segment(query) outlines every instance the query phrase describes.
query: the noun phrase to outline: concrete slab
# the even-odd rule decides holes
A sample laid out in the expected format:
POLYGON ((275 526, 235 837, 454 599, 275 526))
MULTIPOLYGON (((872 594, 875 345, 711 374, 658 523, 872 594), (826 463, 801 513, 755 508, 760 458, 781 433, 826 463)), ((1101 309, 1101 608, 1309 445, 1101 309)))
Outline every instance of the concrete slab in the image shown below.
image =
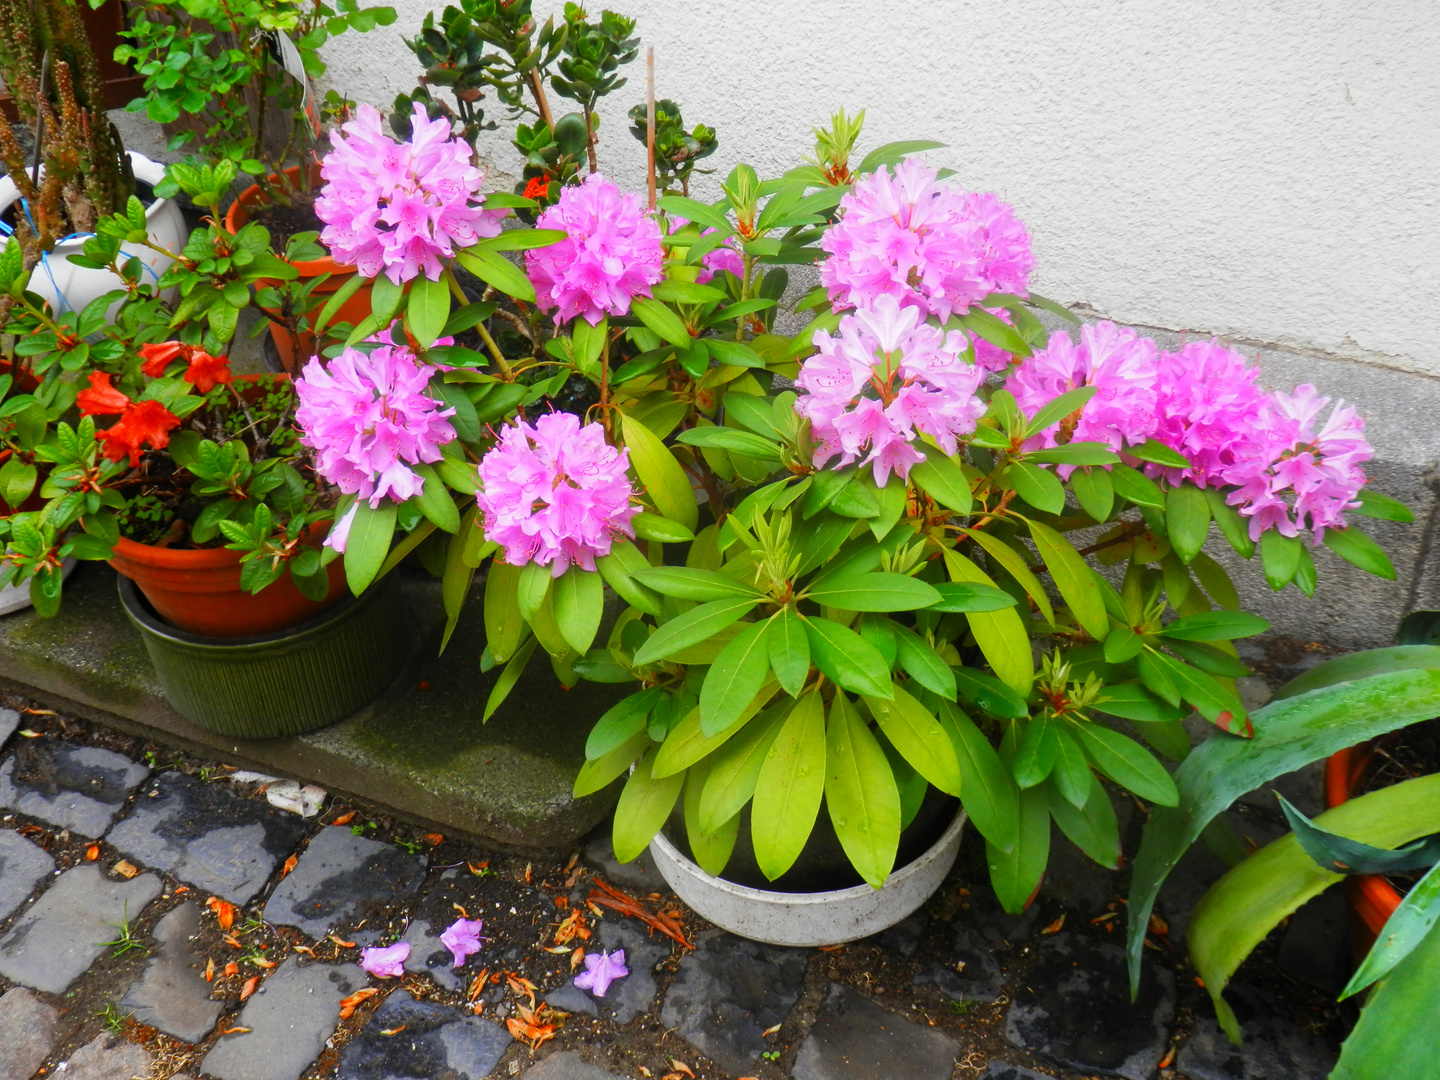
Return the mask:
POLYGON ((583 683, 567 694, 542 658, 535 658, 501 710, 482 726, 479 713, 499 671, 481 675, 476 661, 484 646, 479 583, 443 658, 437 655, 443 615, 436 581, 421 574, 405 578, 417 645, 409 667, 379 700, 337 725, 294 739, 235 740, 201 730, 176 713, 164 699, 142 643, 120 609, 113 571, 101 564, 84 563, 67 582, 61 613, 47 621, 28 611, 0 619, 0 682, 72 713, 242 767, 316 782, 337 796, 358 796, 413 822, 512 848, 550 851, 570 849, 608 814, 619 789, 578 800, 569 795, 591 725, 625 688, 583 683))

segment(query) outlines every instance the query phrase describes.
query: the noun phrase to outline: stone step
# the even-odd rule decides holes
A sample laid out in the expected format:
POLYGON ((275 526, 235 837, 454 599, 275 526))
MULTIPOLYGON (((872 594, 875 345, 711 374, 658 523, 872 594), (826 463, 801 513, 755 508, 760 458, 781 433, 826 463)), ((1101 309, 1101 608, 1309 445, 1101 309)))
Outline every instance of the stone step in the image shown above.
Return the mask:
POLYGON ((485 646, 479 581, 444 655, 438 655, 444 620, 437 581, 399 569, 413 618, 405 636, 414 644, 409 665, 379 700, 333 726, 295 738, 244 741, 207 732, 190 723, 166 702, 142 642, 120 608, 114 571, 100 563, 83 563, 66 582, 60 614, 43 620, 30 609, 0 618, 0 682, 63 711, 237 766, 318 784, 337 795, 355 797, 406 820, 514 849, 559 851, 571 847, 606 816, 619 792, 615 790, 576 800, 569 793, 591 725, 624 688, 583 683, 567 693, 556 680, 542 654, 536 656, 502 708, 484 725, 480 718, 499 669, 482 675, 477 659, 485 646))

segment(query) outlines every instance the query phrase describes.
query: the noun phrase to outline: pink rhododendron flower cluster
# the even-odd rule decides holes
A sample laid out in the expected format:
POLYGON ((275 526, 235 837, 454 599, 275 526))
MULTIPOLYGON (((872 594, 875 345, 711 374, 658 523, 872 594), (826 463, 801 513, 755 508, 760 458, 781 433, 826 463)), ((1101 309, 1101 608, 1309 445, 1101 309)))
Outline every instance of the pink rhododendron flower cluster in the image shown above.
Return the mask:
POLYGON ((1344 511, 1359 506, 1356 496, 1367 479, 1360 466, 1374 454, 1363 434, 1364 421, 1353 408, 1338 402, 1322 425, 1319 418, 1330 399, 1319 396, 1314 386, 1304 383, 1291 394, 1275 391, 1266 403, 1262 453, 1246 454, 1224 471, 1225 484, 1237 487, 1226 499, 1250 519, 1249 532, 1253 541, 1270 527, 1291 538, 1308 526, 1318 544, 1326 527, 1344 528, 1344 511))
MULTIPOLYGON (((1155 412, 1159 354, 1153 341, 1108 321, 1082 326, 1078 345, 1065 333, 1051 337, 1046 347, 1022 362, 1006 383, 1022 410, 1030 417, 1059 395, 1084 386, 1095 386, 1098 392, 1073 416, 1062 419, 1030 441, 1031 448, 1054 447, 1062 434, 1066 441, 1096 441, 1116 450, 1142 444, 1154 433, 1157 423, 1155 412)), ((1068 475, 1074 467, 1061 467, 1061 475, 1068 475)))
POLYGON ((815 464, 821 466, 838 453, 844 466, 860 458, 873 467, 876 483, 883 486, 893 468, 903 479, 926 456, 914 444, 917 432, 931 436, 947 454, 955 453, 958 436, 972 432, 987 406, 974 395, 986 372, 962 358, 967 343, 960 331, 945 332, 922 321, 922 312, 886 294, 877 298, 872 309, 862 309, 841 318, 838 337, 822 331, 813 338, 819 353, 806 360, 795 382, 805 393, 796 401, 796 410, 810 419, 816 441, 815 464))
MULTIPOLYGON (((354 494, 375 509, 386 497, 399 503, 421 493, 424 481, 408 467, 413 464, 436 462, 442 455, 440 447, 456 437, 448 418, 454 413, 426 394, 430 374, 406 347, 382 344, 367 352, 350 348, 325 364, 313 357, 294 384, 299 401, 295 419, 302 430, 300 441, 314 450, 316 471, 346 494, 354 494)), ((326 543, 343 552, 354 509, 332 528, 326 543)))
POLYGON ((582 315, 593 327, 607 314, 627 315, 633 296, 651 296, 651 286, 661 281, 663 256, 660 227, 636 194, 622 194, 616 184, 599 174, 591 174, 581 185, 565 187, 556 203, 539 215, 538 228, 563 230, 568 236, 556 244, 526 251, 526 271, 537 292, 537 306, 544 311, 556 309, 554 319, 557 326, 582 315))
POLYGON ((1168 469, 1154 464, 1146 467, 1152 476, 1165 475, 1174 485, 1186 478, 1201 487, 1223 486, 1225 470, 1243 457, 1258 452, 1257 444, 1263 441, 1266 393, 1258 384, 1258 369, 1249 366, 1241 353, 1214 340, 1186 344, 1177 352, 1161 354, 1156 391, 1154 438, 1189 460, 1189 469, 1168 469))
POLYGON ((477 497, 487 537, 505 548, 505 560, 514 566, 534 562, 552 567, 552 576, 559 577, 572 563, 594 571, 596 557, 608 554, 616 537, 633 537, 630 520, 639 509, 630 504, 631 488, 626 473, 629 452, 608 445, 601 423, 581 426, 578 418, 565 412, 541 416, 533 427, 521 420, 501 431, 499 442, 481 460, 479 469, 483 490, 477 497))
POLYGON ((470 148, 463 140, 450 138, 450 123, 443 119, 429 120, 422 105, 416 104, 410 141, 398 143, 382 131, 380 115, 371 105, 360 104, 356 117, 330 136, 334 147, 322 162, 321 175, 327 182, 314 207, 325 226, 320 239, 340 261, 354 263, 362 274, 372 278, 383 270, 396 285, 413 279, 423 271, 432 282, 439 279, 442 268, 440 257, 452 257, 455 246, 498 235, 504 212, 486 211, 472 203, 484 183, 486 172, 472 165, 470 148))
POLYGON ((820 280, 835 307, 871 308, 882 294, 942 320, 971 306, 993 291, 1025 295, 1034 261, 1029 235, 1009 205, 988 193, 966 193, 937 181, 937 170, 912 157, 889 171, 883 168, 860 181, 840 202, 841 218, 821 239, 821 248, 831 256, 820 266, 820 280))

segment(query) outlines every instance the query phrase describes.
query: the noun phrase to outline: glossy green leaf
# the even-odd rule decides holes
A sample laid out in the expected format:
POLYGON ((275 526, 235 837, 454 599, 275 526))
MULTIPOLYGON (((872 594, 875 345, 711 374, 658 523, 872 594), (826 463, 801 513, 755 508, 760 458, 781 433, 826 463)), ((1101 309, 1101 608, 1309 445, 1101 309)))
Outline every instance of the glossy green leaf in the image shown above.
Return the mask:
POLYGON ((960 709, 942 701, 940 719, 950 735, 962 776, 961 800, 970 818, 989 845, 1005 853, 1013 850, 1018 834, 1019 794, 1009 770, 987 738, 960 709))
POLYGON ((891 623, 890 629, 896 647, 897 663, 919 685, 947 700, 954 701, 957 693, 954 673, 932 646, 912 630, 897 623, 891 623))
POLYGON ((515 602, 521 617, 527 621, 533 620, 551 590, 553 581, 549 567, 536 563, 528 563, 519 568, 515 602))
POLYGON ((956 681, 958 695, 961 702, 994 716, 1006 719, 1016 719, 1028 716, 1029 710, 1024 697, 1008 685, 989 673, 966 667, 954 667, 951 671, 956 681))
POLYGON ((1239 596, 1225 569, 1218 563, 1203 552, 1195 556, 1190 565, 1190 571, 1213 601, 1222 608, 1234 611, 1240 608, 1239 596))
POLYGON ((936 601, 925 606, 927 610, 961 613, 997 611, 1016 607, 1016 598, 998 587, 969 582, 941 582, 932 587, 939 597, 936 601))
POLYGON ((692 767, 685 776, 683 807, 687 838, 692 856, 701 869, 712 876, 719 876, 727 865, 738 837, 740 819, 737 814, 718 824, 713 830, 707 831, 701 825, 700 812, 704 788, 710 771, 708 759, 692 767))
POLYGON ((700 824, 703 829, 714 832, 727 820, 735 816, 753 796, 762 766, 775 739, 793 707, 792 702, 782 700, 781 704, 763 710, 709 757, 710 766, 701 800, 700 824))
POLYGON ((1176 806, 1179 798, 1173 778, 1151 754, 1132 739, 1097 723, 1075 724, 1071 729, 1078 734, 1086 754, 1107 777, 1144 799, 1165 806, 1176 806))
POLYGON ((689 348, 693 339, 684 323, 672 309, 660 301, 643 297, 634 297, 631 302, 632 313, 647 327, 666 341, 683 348, 689 348))
POLYGON ((758 866, 770 881, 789 870, 810 836, 818 814, 827 773, 824 710, 819 691, 810 691, 799 699, 781 727, 762 764, 752 804, 752 840, 758 866))
POLYGON ((444 276, 440 280, 432 281, 422 274, 414 278, 410 284, 405 312, 405 322, 422 348, 428 348, 440 337, 450 314, 451 293, 444 276))
MULTIPOLYGON (((1017 612, 1013 608, 992 612, 972 612, 965 615, 977 643, 991 668, 1007 685, 1022 695, 1028 695, 1033 683, 1034 670, 1028 631, 1017 612)), ((943 555, 951 581, 973 582, 994 586, 994 581, 967 558, 954 550, 946 549, 943 555)))
POLYGON ((1221 533, 1233 549, 1244 558, 1248 559, 1254 554, 1254 545, 1249 536, 1249 521, 1241 517, 1235 507, 1228 504, 1225 494, 1221 489, 1207 488, 1204 492, 1212 516, 1221 533))
POLYGON ((912 696, 898 686, 893 686, 890 699, 866 696, 865 701, 877 723, 889 741, 906 761, 940 791, 954 795, 960 795, 962 779, 950 737, 932 714, 912 696))
POLYGON ((1074 807, 1079 808, 1086 805, 1095 787, 1099 786, 1090 768, 1090 764, 1074 731, 1076 724, 1063 723, 1055 725, 1056 755, 1050 779, 1051 786, 1074 807))
POLYGON ((524 629, 524 620, 519 611, 517 600, 521 568, 509 564, 492 561, 488 569, 484 597, 484 621, 487 645, 498 663, 507 660, 519 645, 524 629))
POLYGON ((1043 788, 1032 788, 1018 794, 1019 809, 1015 844, 1008 853, 987 842, 987 859, 992 885, 1003 909, 1009 914, 1017 915, 1023 912, 1038 889, 1048 861, 1051 829, 1047 797, 1043 788))
POLYGON ((1389 558, 1376 542, 1356 525, 1343 529, 1326 528, 1323 543, 1342 558, 1370 574, 1389 580, 1396 580, 1396 571, 1389 558))
POLYGON ((1137 682, 1107 683, 1096 706, 1100 711, 1122 718, 1141 723, 1166 722, 1182 719, 1189 712, 1185 708, 1168 704, 1149 692, 1137 682))
POLYGON ((378 509, 372 509, 366 500, 358 500, 354 505, 354 516, 347 541, 344 562, 347 583, 353 595, 360 595, 376 577, 388 553, 394 533, 398 507, 394 502, 385 499, 378 509))
POLYGON ((1058 745, 1054 724, 1046 716, 1040 716, 1026 724, 1018 740, 1012 764, 1012 772, 1018 786, 1022 789, 1031 788, 1043 782, 1049 775, 1054 766, 1058 745))
POLYGON ((740 597, 759 598, 764 594, 752 585, 718 572, 688 567, 662 566, 633 571, 632 577, 660 594, 698 601, 709 601, 740 597))
POLYGON ((1036 412, 1029 422, 1025 434, 1029 436, 1039 435, 1062 420, 1081 410, 1086 403, 1098 393, 1098 388, 1094 386, 1082 386, 1065 392, 1057 396, 1036 412))
POLYGON ((622 791, 615 813, 612 837, 615 856, 621 863, 631 861, 642 853, 669 816, 680 794, 684 779, 683 773, 661 778, 652 778, 651 770, 658 748, 653 748, 640 759, 622 791))
POLYGON ((655 662, 709 638, 718 631, 737 621, 757 605, 758 597, 738 597, 702 604, 661 625, 635 655, 635 664, 641 665, 655 662))
POLYGON ((455 535, 450 537, 446 549, 445 566, 441 584, 442 605, 447 617, 439 650, 442 655, 456 627, 473 582, 475 568, 465 562, 467 538, 474 533, 477 508, 473 503, 467 510, 455 535))
POLYGON ((486 722, 506 699, 523 672, 537 644, 537 638, 528 635, 525 641, 506 664, 487 698, 486 704, 482 715, 482 723, 486 722))
POLYGON ((888 700, 892 693, 889 667, 880 653, 855 632, 831 620, 814 616, 801 616, 808 638, 812 662, 832 681, 841 687, 855 693, 888 700))
POLYGON ((925 460, 912 467, 909 478, 910 482, 917 485, 934 500, 960 514, 968 514, 973 506, 972 490, 968 479, 955 461, 936 452, 929 452, 925 460))
MULTIPOLYGON (((1239 965, 1284 918, 1343 877, 1322 867, 1305 853, 1294 835, 1289 833, 1246 858, 1212 886, 1197 903, 1187 933, 1191 954, 1223 1025, 1233 1038, 1238 1037, 1238 1024, 1220 994, 1239 965)), ((1391 846, 1408 842, 1440 826, 1440 775, 1432 775, 1389 787, 1349 801, 1315 818, 1318 826, 1369 844, 1391 846)), ((1192 757, 1205 751, 1202 745, 1192 757)))
POLYGON ((1251 741, 1213 736, 1187 756, 1174 777, 1181 799, 1176 808, 1156 807, 1147 825, 1136 861, 1128 912, 1130 923, 1129 947, 1132 991, 1138 984, 1144 929, 1159 890, 1169 872, 1210 821, 1238 797, 1279 776, 1355 743, 1440 714, 1440 647, 1414 646, 1380 651, 1384 656, 1366 663, 1362 654, 1341 659, 1352 661, 1349 667, 1322 673, 1320 667, 1307 674, 1314 689, 1276 699, 1255 712, 1255 736, 1251 741), (1346 671, 1372 672, 1351 681, 1325 682, 1346 671))
POLYGON ((628 541, 613 543, 610 553, 596 558, 596 566, 607 584, 625 601, 644 613, 657 616, 661 613, 661 600, 658 594, 636 580, 633 575, 636 570, 649 569, 649 563, 635 545, 628 541))
POLYGON ((1076 442, 1026 453, 1025 460, 1032 463, 1051 464, 1063 464, 1079 466, 1108 466, 1120 462, 1119 456, 1102 443, 1094 442, 1076 442))
POLYGON ((778 462, 781 449, 775 441, 750 432, 728 427, 703 426, 682 431, 677 437, 677 441, 683 444, 712 448, 717 448, 763 460, 770 459, 778 462))
POLYGON ((1270 624, 1265 619, 1243 612, 1221 610, 1199 613, 1176 619, 1159 631, 1162 636, 1181 640, 1205 642, 1243 638, 1264 633, 1270 629, 1270 624))
POLYGON ((767 629, 770 665, 782 689, 793 698, 798 698, 808 677, 811 664, 810 646, 804 623, 792 605, 787 605, 768 620, 767 629))
POLYGON ((723 648, 707 673, 700 692, 701 728, 706 735, 713 735, 728 728, 739 716, 761 688, 769 671, 769 643, 766 635, 767 623, 749 623, 723 648))
POLYGON ((835 695, 826 729, 826 743, 824 792, 826 805, 835 833, 853 867, 875 890, 881 888, 894 866, 901 829, 901 805, 894 774, 884 750, 843 693, 835 695))
MULTIPOLYGON (((1440 835, 1434 835, 1394 848, 1379 847, 1333 833, 1318 825, 1299 811, 1277 791, 1276 797, 1297 841, 1309 857, 1324 869, 1347 875, 1392 873, 1398 871, 1428 869, 1440 861, 1440 835)), ((1435 834, 1440 834, 1440 810, 1433 821, 1435 834)))
POLYGON ((1119 869, 1121 852, 1118 823, 1113 805, 1102 784, 1094 783, 1085 805, 1078 809, 1052 785, 1046 786, 1047 804, 1051 814, 1065 836, 1097 863, 1111 870, 1119 869))
POLYGON ((501 292, 516 299, 534 303, 536 298, 533 286, 525 274, 517 265, 498 253, 480 248, 462 249, 457 250, 456 258, 461 266, 501 292))
POLYGON ((621 412, 622 433, 629 453, 631 464, 645 488, 646 493, 663 515, 693 532, 698 523, 698 506, 689 481, 679 463, 668 448, 641 422, 621 412))
POLYGON ((698 705, 672 727, 662 746, 654 767, 654 776, 665 776, 681 771, 712 753, 738 733, 746 730, 746 723, 770 702, 778 688, 772 680, 763 685, 760 691, 732 726, 714 735, 706 735, 700 725, 700 710, 698 705))
POLYGON ((1025 502, 1037 509, 1058 515, 1063 512, 1065 505, 1065 493, 1061 483, 1054 473, 1038 466, 1020 462, 1011 465, 1006 473, 1007 482, 1025 502))
POLYGON ((1207 536, 1211 519, 1210 504, 1204 492, 1188 482, 1170 490, 1166 500, 1166 530, 1168 538, 1175 552, 1183 562, 1188 564, 1201 549, 1207 536))
POLYGON ((604 596, 601 575, 572 564, 560 578, 554 579, 552 589, 552 601, 555 620, 562 636, 574 651, 582 655, 589 651, 599 627, 603 612, 604 596))
POLYGON ((1402 503, 1392 498, 1366 488, 1360 491, 1358 498, 1361 505, 1353 512, 1359 515, 1377 519, 1411 523, 1415 520, 1412 511, 1402 503))
POLYGON ((596 722, 587 738, 585 753, 587 761, 597 760, 609 754, 644 729, 649 714, 665 692, 660 687, 651 687, 628 695, 605 712, 596 722))
POLYGON ((1303 541, 1298 537, 1286 537, 1272 529, 1262 534, 1260 545, 1263 569, 1267 582, 1273 590, 1278 591, 1284 588, 1295 576, 1300 567, 1303 541))
POLYGON ((692 529, 666 517, 645 511, 641 511, 630 520, 637 539, 667 543, 683 543, 693 541, 696 537, 692 529))
POLYGON ((1148 439, 1138 447, 1127 447, 1126 452, 1137 459, 1173 468, 1185 469, 1190 467, 1190 462, 1181 454, 1160 442, 1148 439))
POLYGON ((1056 585, 1080 626, 1096 640, 1103 640, 1109 630, 1109 621, 1100 591, 1096 584, 1095 573, 1073 547, 1061 534, 1037 521, 1029 521, 1028 525, 1032 538, 1056 585))
POLYGON ((1068 482, 1082 509, 1097 522, 1103 522, 1108 519, 1113 508, 1115 492, 1109 472, 1102 468, 1081 468, 1072 473, 1068 482))
POLYGON ((1110 475, 1115 494, 1139 506, 1145 506, 1157 509, 1164 509, 1165 498, 1161 490, 1154 482, 1137 470, 1123 464, 1110 467, 1110 475))
POLYGON ((987 555, 1018 581, 1047 623, 1053 625, 1055 621, 1054 611, 1045 589, 1022 555, 1007 543, 983 530, 966 529, 962 533, 973 540, 985 551, 987 555))
POLYGON ((415 474, 423 479, 422 493, 416 497, 416 504, 423 514, 440 529, 448 533, 455 533, 459 530, 460 516, 452 494, 432 466, 424 463, 415 463, 411 467, 415 474))
POLYGON ((843 573, 828 575, 807 590, 806 594, 810 600, 823 605, 848 611, 893 612, 929 607, 941 600, 941 594, 932 586, 915 578, 895 573, 871 572, 867 573, 843 573))
POLYGON ((1440 1026, 1435 1025, 1435 987, 1440 984, 1440 934, 1432 932, 1375 988, 1357 1024, 1342 1047, 1340 1058, 1329 1080, 1394 1080, 1427 1075, 1440 1057, 1440 1026))

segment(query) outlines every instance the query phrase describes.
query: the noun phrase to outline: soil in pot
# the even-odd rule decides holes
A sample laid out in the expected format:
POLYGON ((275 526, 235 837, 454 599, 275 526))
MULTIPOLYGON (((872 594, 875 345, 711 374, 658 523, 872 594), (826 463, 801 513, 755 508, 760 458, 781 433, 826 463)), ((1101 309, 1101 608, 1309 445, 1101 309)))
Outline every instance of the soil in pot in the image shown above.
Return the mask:
MULTIPOLYGON (((865 883, 849 862, 833 828, 823 799, 815 826, 798 860, 790 870, 773 881, 765 877, 757 864, 751 837, 750 804, 741 810, 738 838, 732 856, 720 877, 735 884, 768 891, 799 893, 818 893, 850 888, 865 883)), ((954 820, 960 805, 959 800, 930 787, 913 821, 901 834, 895 865, 898 869, 912 862, 935 844, 954 820)), ((687 839, 682 809, 678 807, 664 829, 665 837, 688 859, 695 860, 687 839)))

